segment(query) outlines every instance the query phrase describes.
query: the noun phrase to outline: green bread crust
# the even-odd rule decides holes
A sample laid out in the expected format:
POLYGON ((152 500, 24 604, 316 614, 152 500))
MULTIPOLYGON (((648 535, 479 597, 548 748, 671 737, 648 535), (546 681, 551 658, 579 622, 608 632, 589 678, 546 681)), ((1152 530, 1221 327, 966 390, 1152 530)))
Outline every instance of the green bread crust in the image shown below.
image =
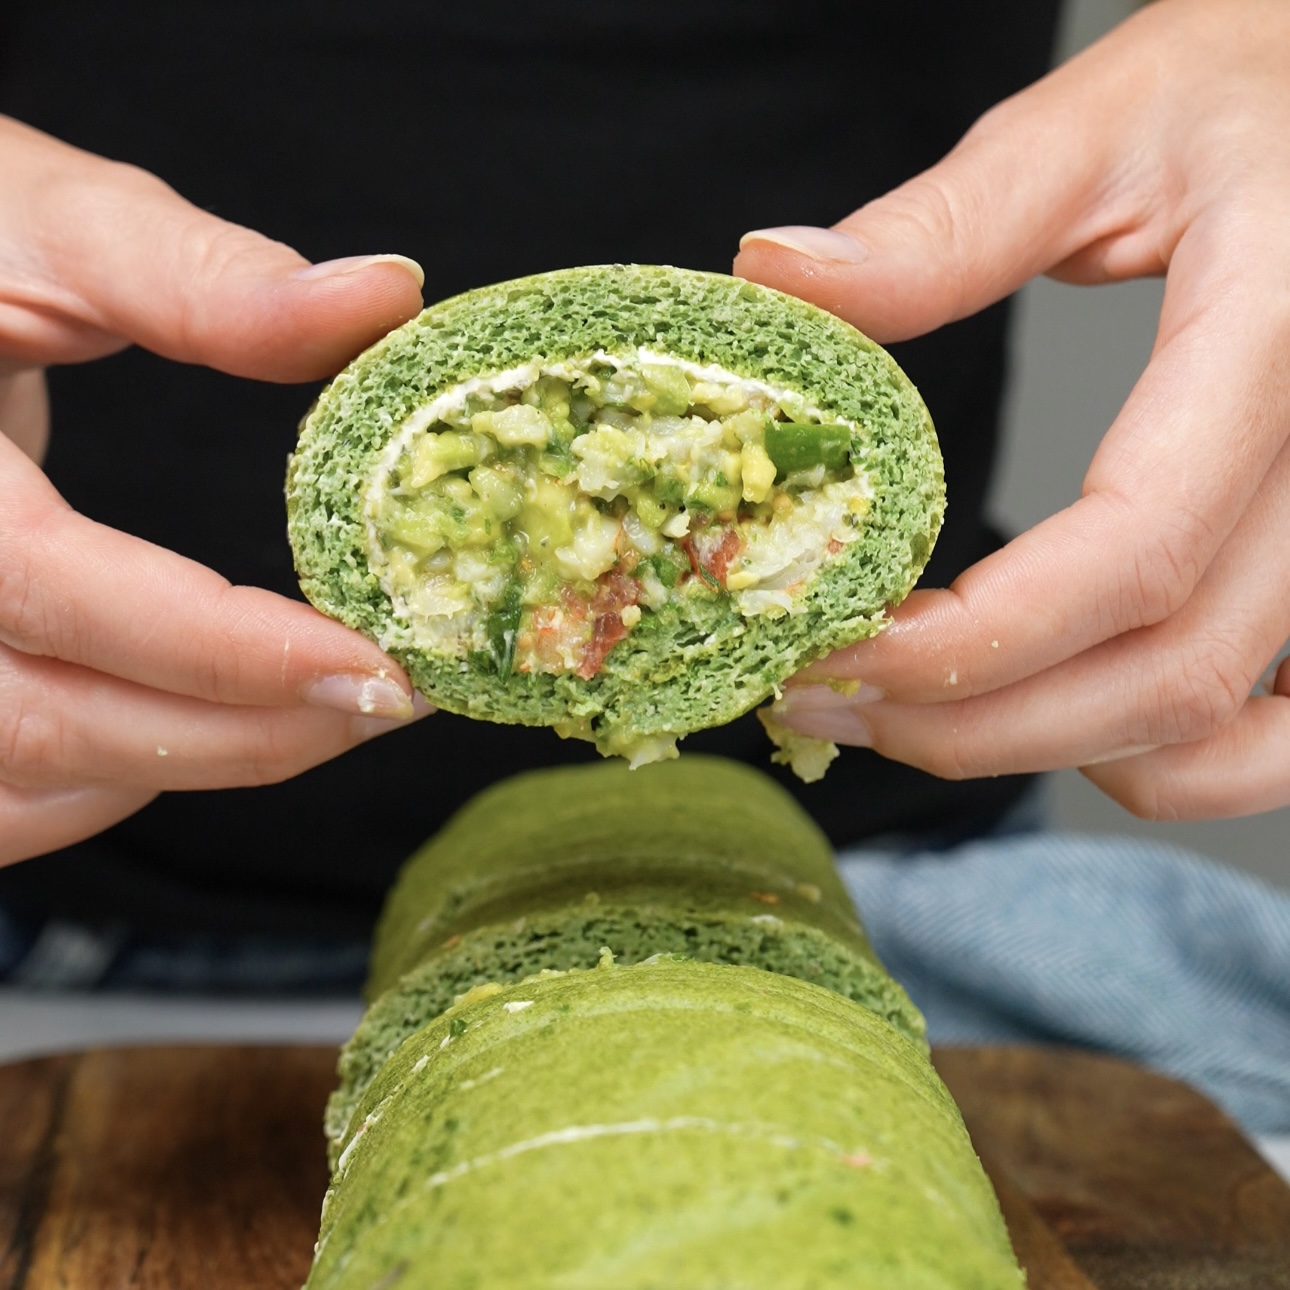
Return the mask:
POLYGON ((802 1290, 855 1285, 897 1290, 1021 1290, 1025 1282, 1012 1257, 998 1207, 952 1101, 919 1046, 865 1008, 805 982, 752 969, 667 960, 628 968, 608 967, 517 984, 455 1009, 407 1040, 366 1091, 333 1177, 308 1290, 426 1290, 443 1288, 560 1290, 802 1290))
POLYGON ((529 772, 488 789, 466 804, 403 868, 378 924, 367 991, 371 1005, 340 1056, 339 1085, 329 1103, 326 1124, 334 1155, 360 1096, 388 1056, 413 1032, 451 1006, 456 997, 486 982, 510 983, 545 969, 590 968, 604 946, 626 965, 663 953, 718 963, 745 964, 817 983, 868 1007, 922 1045, 925 1024, 902 988, 888 976, 871 948, 835 870, 829 842, 788 793, 758 771, 722 759, 691 755, 631 772, 621 762, 529 772))
POLYGON ((387 899, 375 932, 366 996, 370 1002, 452 936, 495 919, 487 915, 500 905, 502 917, 526 914, 551 890, 569 903, 581 903, 588 889, 607 894, 615 883, 680 879, 688 888, 746 898, 751 891, 769 896, 760 913, 786 912, 838 937, 848 937, 871 957, 852 904, 835 870, 830 842, 790 794, 763 773, 727 759, 688 753, 684 758, 631 771, 620 762, 537 770, 514 776, 475 795, 405 863, 387 899))
POLYGON ((379 641, 392 639, 393 607, 367 562, 363 491, 382 449, 409 415, 454 384, 541 358, 558 360, 643 347, 803 393, 822 410, 864 427, 860 464, 875 490, 863 534, 820 568, 805 593, 801 611, 779 618, 742 618, 726 595, 686 596, 645 617, 588 681, 572 673, 514 672, 504 679, 453 657, 392 644, 391 651, 423 693, 443 709, 492 721, 561 727, 589 738, 607 755, 729 721, 768 697, 782 680, 822 654, 881 630, 886 607, 905 598, 929 556, 945 510, 941 459, 930 417, 914 387, 885 352, 843 321, 795 298, 730 277, 665 267, 610 265, 565 270, 483 288, 433 306, 361 355, 330 384, 304 422, 287 477, 288 529, 302 588, 315 607, 379 641))

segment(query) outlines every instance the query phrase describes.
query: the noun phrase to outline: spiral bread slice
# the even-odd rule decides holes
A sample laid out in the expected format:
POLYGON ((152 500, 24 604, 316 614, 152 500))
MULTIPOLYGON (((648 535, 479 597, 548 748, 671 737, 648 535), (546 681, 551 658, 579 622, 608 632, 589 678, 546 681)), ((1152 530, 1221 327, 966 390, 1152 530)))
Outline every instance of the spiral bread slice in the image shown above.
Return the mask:
POLYGON ((923 1044, 923 1018, 876 958, 834 868, 828 840, 785 791, 763 774, 724 759, 688 754, 684 759, 631 771, 621 762, 531 772, 505 781, 472 799, 407 862, 388 900, 376 933, 367 991, 370 1006, 339 1060, 340 1084, 328 1105, 327 1128, 334 1160, 358 1100, 382 1064, 406 1038, 475 987, 514 982, 539 971, 594 967, 605 947, 625 966, 665 952, 711 962, 751 965, 814 982, 871 1008, 918 1044, 923 1044))
POLYGON ((663 267, 616 265, 565 270, 479 289, 432 307, 363 354, 330 384, 304 422, 287 480, 289 531, 303 590, 316 606, 376 640, 404 665, 416 686, 441 708, 493 721, 549 726, 640 764, 674 755, 676 739, 749 711, 806 662, 882 628, 886 608, 906 596, 930 554, 945 508, 940 457, 930 418, 916 390, 884 351, 834 316, 777 292, 729 277, 663 267))
POLYGON ((604 1290, 844 1290, 1023 1290, 999 1210, 952 1101, 918 1045, 863 1007, 818 986, 752 968, 668 960, 615 968, 604 967, 520 983, 463 1004, 407 1039, 368 1088, 347 1133, 325 1204, 316 1261, 305 1290, 604 1290))

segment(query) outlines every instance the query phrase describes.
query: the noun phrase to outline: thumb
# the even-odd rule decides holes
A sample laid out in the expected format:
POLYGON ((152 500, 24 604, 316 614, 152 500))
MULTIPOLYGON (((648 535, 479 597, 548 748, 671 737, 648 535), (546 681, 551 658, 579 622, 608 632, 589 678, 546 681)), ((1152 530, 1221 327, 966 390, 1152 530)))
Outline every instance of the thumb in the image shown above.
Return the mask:
POLYGON ((33 364, 81 361, 136 343, 169 358, 211 366, 236 375, 279 381, 306 381, 331 374, 350 357, 420 309, 421 268, 395 254, 355 257, 314 266, 291 248, 197 208, 147 172, 85 153, 11 120, 0 118, 0 167, 6 174, 5 194, 0 197, 0 351, 10 359, 33 364))
POLYGON ((884 343, 909 338, 974 312, 1007 295, 1034 276, 1071 260, 1080 249, 1111 234, 1124 215, 1097 190, 1107 167, 1106 149, 1115 132, 1104 129, 1105 103, 1091 110, 1086 85, 1071 74, 1077 69, 1073 63, 987 113, 940 163, 846 217, 831 229, 797 226, 757 230, 743 236, 733 272, 814 302, 884 343))

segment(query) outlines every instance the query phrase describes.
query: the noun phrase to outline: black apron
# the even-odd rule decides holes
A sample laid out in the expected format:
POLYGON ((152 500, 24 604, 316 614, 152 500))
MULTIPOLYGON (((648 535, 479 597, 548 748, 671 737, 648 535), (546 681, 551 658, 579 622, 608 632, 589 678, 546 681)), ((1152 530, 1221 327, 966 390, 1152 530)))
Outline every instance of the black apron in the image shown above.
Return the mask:
MULTIPOLYGON (((289 243, 311 259, 398 250, 425 265, 427 302, 491 281, 578 263, 639 260, 727 272, 741 231, 785 223, 828 224, 941 157, 985 108, 1043 74, 1053 42, 1057 0, 662 0, 633 4, 604 0, 472 0, 471 4, 257 0, 9 0, 0 11, 0 110, 84 148, 153 170, 196 204, 289 243)), ((440 713, 279 786, 169 795, 96 838, 0 872, 0 903, 31 917, 56 916, 147 930, 362 935, 402 858, 472 792, 522 768, 595 758, 592 749, 542 730, 487 725, 440 713)), ((46 469, 69 502, 84 514, 198 559, 232 580, 298 596, 284 533, 282 479, 295 428, 315 389, 257 384, 131 352, 51 373, 54 435, 46 469)), ((941 435, 950 500, 947 524, 923 585, 942 585, 1000 543, 983 516, 1004 373, 1006 304, 893 350, 926 397, 941 435)), ((768 763, 769 745, 753 717, 689 737, 682 748, 722 753, 772 770, 842 847, 890 830, 959 836, 989 826, 1025 789, 1023 777, 945 783, 860 750, 845 750, 822 782, 807 787, 768 763)))

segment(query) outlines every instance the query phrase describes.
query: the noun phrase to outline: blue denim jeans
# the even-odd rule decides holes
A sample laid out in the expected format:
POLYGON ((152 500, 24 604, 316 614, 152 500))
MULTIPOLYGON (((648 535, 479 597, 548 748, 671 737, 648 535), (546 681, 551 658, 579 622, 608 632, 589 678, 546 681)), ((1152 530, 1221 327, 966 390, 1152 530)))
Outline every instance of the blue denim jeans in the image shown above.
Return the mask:
POLYGON ((356 993, 364 980, 369 947, 367 942, 257 935, 219 935, 141 934, 124 927, 95 928, 59 919, 36 922, 22 919, 0 906, 0 983, 34 989, 164 991, 193 993, 320 994, 356 993))

